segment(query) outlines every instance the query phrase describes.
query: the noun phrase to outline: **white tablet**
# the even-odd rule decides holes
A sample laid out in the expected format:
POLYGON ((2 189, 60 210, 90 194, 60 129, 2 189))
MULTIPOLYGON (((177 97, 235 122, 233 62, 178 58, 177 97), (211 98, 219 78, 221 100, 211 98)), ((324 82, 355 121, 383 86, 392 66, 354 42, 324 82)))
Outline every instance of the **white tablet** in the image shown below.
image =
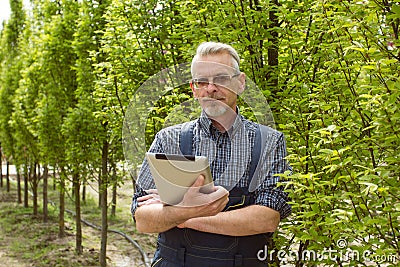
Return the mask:
POLYGON ((175 205, 181 202, 185 193, 198 177, 201 173, 205 178, 204 186, 199 190, 204 193, 211 193, 213 186, 213 181, 207 157, 201 156, 195 156, 155 153, 146 152, 146 156, 160 199, 165 203, 171 205, 175 205))

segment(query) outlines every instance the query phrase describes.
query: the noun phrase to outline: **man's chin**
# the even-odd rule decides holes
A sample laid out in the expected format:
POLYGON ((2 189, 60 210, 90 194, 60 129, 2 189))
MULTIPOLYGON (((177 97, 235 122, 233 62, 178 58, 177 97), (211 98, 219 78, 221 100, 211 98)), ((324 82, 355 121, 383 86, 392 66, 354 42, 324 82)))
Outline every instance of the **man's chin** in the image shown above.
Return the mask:
POLYGON ((212 118, 218 117, 223 115, 227 112, 227 108, 222 106, 214 106, 212 107, 205 107, 204 110, 207 115, 208 116, 212 118))

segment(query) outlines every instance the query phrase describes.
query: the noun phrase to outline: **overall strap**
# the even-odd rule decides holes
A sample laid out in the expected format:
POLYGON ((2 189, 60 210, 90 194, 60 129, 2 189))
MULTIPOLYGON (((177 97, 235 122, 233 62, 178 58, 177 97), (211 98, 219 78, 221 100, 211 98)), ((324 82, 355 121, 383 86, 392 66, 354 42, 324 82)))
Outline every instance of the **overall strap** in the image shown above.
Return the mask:
POLYGON ((249 179, 253 179, 252 178, 256 170, 261 156, 263 151, 264 151, 265 143, 268 133, 270 130, 267 126, 259 124, 256 130, 254 145, 252 150, 250 166, 249 173, 249 179))
POLYGON ((180 136, 180 150, 183 155, 192 155, 193 137, 193 131, 196 121, 189 121, 191 122, 183 123, 182 126, 180 136))
POLYGON ((249 178, 250 180, 253 176, 255 171, 260 157, 261 151, 261 135, 260 126, 258 126, 256 130, 255 137, 254 145, 252 150, 250 166, 249 173, 249 178))
POLYGON ((257 177, 255 174, 259 172, 259 168, 261 167, 260 160, 264 151, 267 139, 268 137, 269 139, 273 130, 267 126, 260 124, 259 124, 256 131, 256 137, 255 135, 254 145, 253 149, 251 153, 251 160, 250 164, 249 177, 250 181, 249 188, 250 192, 254 191, 257 187, 257 182, 260 180, 256 178, 254 180, 253 178, 254 176, 257 177))

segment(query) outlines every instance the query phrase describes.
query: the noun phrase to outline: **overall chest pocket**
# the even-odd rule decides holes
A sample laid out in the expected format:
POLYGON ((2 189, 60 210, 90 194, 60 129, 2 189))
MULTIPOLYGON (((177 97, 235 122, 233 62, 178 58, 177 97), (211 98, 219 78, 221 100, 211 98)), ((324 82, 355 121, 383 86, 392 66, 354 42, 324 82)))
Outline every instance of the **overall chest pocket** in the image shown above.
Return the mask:
POLYGON ((229 193, 229 201, 226 206, 224 210, 225 211, 227 211, 245 207, 254 204, 255 198, 253 193, 249 193, 247 188, 234 187, 229 193))

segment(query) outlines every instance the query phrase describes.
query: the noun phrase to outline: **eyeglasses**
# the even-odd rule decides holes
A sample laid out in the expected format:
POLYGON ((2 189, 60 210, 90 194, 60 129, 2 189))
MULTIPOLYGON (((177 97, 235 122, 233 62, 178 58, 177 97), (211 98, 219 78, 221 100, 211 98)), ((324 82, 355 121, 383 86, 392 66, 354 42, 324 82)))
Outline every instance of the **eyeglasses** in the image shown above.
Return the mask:
POLYGON ((192 83, 195 89, 203 89, 207 88, 209 84, 212 84, 216 86, 221 86, 225 87, 229 85, 230 85, 232 79, 240 75, 240 73, 236 73, 238 74, 230 75, 220 75, 213 77, 204 77, 196 78, 192 79, 192 83))

